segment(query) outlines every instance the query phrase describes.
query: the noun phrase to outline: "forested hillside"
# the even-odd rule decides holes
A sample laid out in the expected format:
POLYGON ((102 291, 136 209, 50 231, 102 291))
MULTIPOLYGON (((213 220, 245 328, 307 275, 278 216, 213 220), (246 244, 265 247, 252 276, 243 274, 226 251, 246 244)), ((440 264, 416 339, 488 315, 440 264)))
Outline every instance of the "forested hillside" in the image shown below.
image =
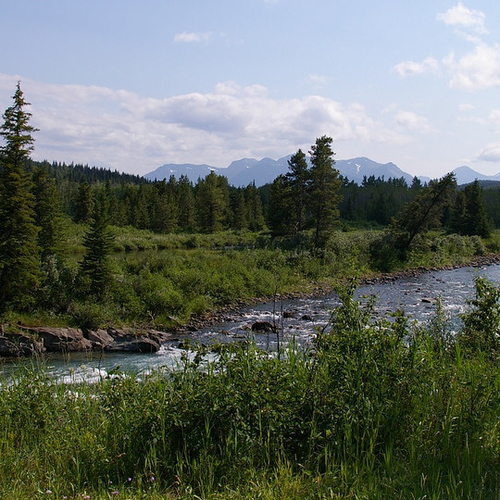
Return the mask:
MULTIPOLYGON (((110 222, 117 226, 130 226, 140 229, 148 229, 158 233, 183 232, 213 232, 221 230, 246 230, 257 231, 269 229, 275 234, 293 233, 296 220, 291 221, 287 206, 300 200, 294 192, 280 193, 281 188, 289 190, 282 185, 291 175, 281 176, 272 183, 258 188, 251 184, 244 188, 239 188, 229 185, 225 177, 212 173, 194 184, 183 175, 178 179, 173 176, 167 181, 148 181, 142 177, 85 165, 29 161, 25 163, 28 173, 44 170, 55 183, 63 212, 77 222, 89 222, 94 198, 101 188, 105 188, 109 199, 109 210, 110 222)), ((409 203, 422 188, 426 187, 416 177, 410 185, 403 178, 387 179, 372 176, 365 178, 360 185, 344 177, 339 176, 340 180, 338 208, 340 221, 348 225, 363 226, 386 226, 398 215, 405 204, 409 203)), ((500 227, 500 187, 493 186, 481 190, 477 195, 483 199, 487 217, 494 227, 500 227)), ((451 208, 447 212, 444 223, 452 229, 451 208)), ((454 200, 464 188, 456 188, 454 200)), ((308 228, 304 220, 300 225, 301 229, 308 228)))

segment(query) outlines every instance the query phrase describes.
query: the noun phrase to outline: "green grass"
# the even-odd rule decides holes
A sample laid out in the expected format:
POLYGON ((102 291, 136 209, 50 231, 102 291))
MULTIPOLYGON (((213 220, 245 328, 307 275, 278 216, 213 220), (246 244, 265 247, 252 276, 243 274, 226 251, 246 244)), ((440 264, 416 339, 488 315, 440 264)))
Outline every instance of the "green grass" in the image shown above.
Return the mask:
POLYGON ((334 312, 329 329, 318 336, 312 351, 292 347, 272 357, 251 346, 232 346, 220 351, 220 357, 210 365, 200 364, 200 357, 171 373, 156 372, 140 380, 124 375, 107 378, 94 385, 67 386, 51 382, 40 372, 28 371, 0 384, 0 499, 27 498, 108 498, 221 499, 442 499, 496 499, 500 493, 500 344, 497 335, 500 330, 500 290, 482 279, 472 311, 464 317, 465 330, 451 337, 442 310, 427 327, 410 327, 402 315, 390 321, 373 318, 371 303, 364 307, 352 298, 352 290, 340 290, 343 306, 334 312))
POLYGON ((327 290, 346 278, 371 276, 382 270, 398 271, 403 269, 424 267, 428 268, 464 264, 493 247, 496 235, 486 242, 488 249, 479 238, 444 234, 437 232, 416 241, 405 262, 399 261, 392 248, 385 247, 379 255, 374 249, 384 233, 378 230, 364 230, 338 231, 332 234, 326 247, 320 251, 307 249, 308 234, 299 241, 272 240, 264 234, 227 232, 207 235, 197 234, 178 234, 156 235, 150 232, 128 228, 114 228, 116 250, 111 259, 111 274, 104 297, 99 301, 80 290, 78 275, 78 262, 82 256, 79 246, 85 227, 71 223, 68 230, 67 257, 59 260, 53 259, 44 265, 44 278, 38 291, 37 307, 26 314, 8 310, 0 320, 4 323, 16 323, 46 325, 66 325, 95 328, 111 325, 138 325, 169 329, 186 323, 193 317, 216 311, 223 307, 262 298, 271 298, 277 294, 309 293, 319 289, 327 290))

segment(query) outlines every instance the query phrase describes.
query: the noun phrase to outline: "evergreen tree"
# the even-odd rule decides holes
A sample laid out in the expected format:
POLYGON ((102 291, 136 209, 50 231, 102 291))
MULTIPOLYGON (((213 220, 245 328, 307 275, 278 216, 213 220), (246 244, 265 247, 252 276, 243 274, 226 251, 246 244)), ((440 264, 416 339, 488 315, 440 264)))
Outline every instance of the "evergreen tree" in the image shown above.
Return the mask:
POLYGON ((186 175, 181 175, 178 181, 177 188, 178 223, 180 228, 185 231, 191 231, 195 224, 195 204, 192 183, 186 175))
POLYGON ((14 104, 3 113, 4 121, 0 129, 0 134, 5 141, 0 150, 0 310, 10 306, 23 309, 33 304, 35 290, 39 282, 40 274, 39 251, 37 240, 38 229, 35 223, 35 201, 32 191, 32 182, 24 167, 33 149, 34 139, 32 134, 37 130, 29 124, 31 114, 24 109, 27 105, 19 81, 13 98, 14 104))
POLYGON ((299 233, 304 229, 305 224, 307 197, 307 190, 310 174, 305 154, 299 149, 296 154, 292 156, 288 162, 289 170, 286 174, 289 183, 290 189, 291 202, 294 207, 293 219, 290 221, 294 232, 299 233))
POLYGON ((394 238, 394 244, 404 257, 406 252, 417 235, 421 234, 432 228, 439 227, 443 216, 444 210, 450 203, 450 197, 456 186, 455 178, 453 173, 445 176, 438 181, 431 181, 427 188, 422 188, 412 202, 407 205, 402 211, 399 217, 392 222, 390 230, 394 238))
POLYGON ((290 224, 289 223, 292 213, 293 208, 291 205, 290 186, 288 180, 285 175, 280 175, 272 182, 269 193, 269 199, 267 209, 267 224, 269 228, 274 236, 281 236, 289 233, 290 224))
POLYGON ((247 208, 245 200, 245 195, 242 189, 238 188, 233 191, 230 196, 231 202, 231 208, 233 216, 231 226, 234 229, 240 231, 248 228, 247 212, 247 208))
POLYGON ((94 206, 92 217, 89 228, 84 238, 83 245, 87 251, 80 265, 81 276, 83 279, 83 292, 89 293, 99 299, 102 299, 111 280, 111 270, 109 256, 112 250, 114 238, 110 232, 108 227, 109 217, 108 211, 109 205, 105 189, 101 189, 97 200, 94 206))
POLYGON ((248 222, 248 226, 251 231, 259 231, 263 230, 265 226, 265 222, 262 209, 262 202, 258 191, 254 183, 250 183, 244 190, 244 200, 246 208, 246 217, 248 222))
POLYGON ((201 231, 211 233, 224 229, 229 213, 229 189, 227 179, 212 172, 204 178, 199 180, 196 187, 197 217, 199 226, 201 231))
POLYGON ((94 205, 94 201, 93 190, 89 182, 85 179, 80 182, 76 196, 72 203, 73 207, 73 211, 74 217, 75 222, 85 223, 89 222, 91 218, 94 205))
POLYGON ((464 191, 461 190, 456 193, 455 199, 453 203, 451 214, 450 227, 451 231, 459 234, 463 234, 464 228, 464 221, 466 217, 466 204, 464 191))
POLYGON ((452 214, 452 229, 460 234, 467 235, 478 235, 482 237, 489 237, 491 230, 491 222, 487 213, 483 195, 483 191, 477 179, 471 184, 467 185, 462 192, 458 192, 452 214))
POLYGON ((341 182, 338 171, 334 167, 334 153, 331 148, 332 138, 326 136, 322 136, 316 140, 310 151, 311 157, 311 162, 308 203, 312 221, 315 232, 315 245, 319 247, 324 246, 329 232, 332 228, 334 220, 338 217, 339 213, 338 206, 340 199, 340 194, 341 182))
POLYGON ((62 249, 62 215, 58 193, 55 184, 54 178, 50 176, 46 165, 42 163, 34 172, 33 178, 35 201, 36 223, 39 228, 38 239, 38 244, 41 250, 41 255, 43 261, 50 255, 57 255, 61 253, 62 249))

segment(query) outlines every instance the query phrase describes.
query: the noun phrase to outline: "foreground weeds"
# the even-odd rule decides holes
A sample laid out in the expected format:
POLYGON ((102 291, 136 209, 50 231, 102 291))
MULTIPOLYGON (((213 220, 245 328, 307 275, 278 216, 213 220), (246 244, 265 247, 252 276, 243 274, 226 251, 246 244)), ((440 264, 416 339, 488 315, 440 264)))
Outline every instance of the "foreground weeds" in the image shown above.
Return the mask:
POLYGON ((156 372, 141 380, 117 373, 93 385, 68 386, 54 383, 39 372, 21 373, 0 385, 0 499, 28 498, 241 499, 340 499, 497 498, 500 493, 500 438, 499 289, 484 280, 477 280, 477 295, 464 319, 464 330, 451 336, 442 309, 427 327, 411 327, 400 313, 387 320, 373 319, 371 299, 361 307, 349 289, 340 292, 343 303, 333 314, 329 328, 318 333, 313 349, 305 350, 292 345, 279 355, 270 356, 251 345, 227 347, 217 360, 207 365, 200 355, 173 373, 156 372))

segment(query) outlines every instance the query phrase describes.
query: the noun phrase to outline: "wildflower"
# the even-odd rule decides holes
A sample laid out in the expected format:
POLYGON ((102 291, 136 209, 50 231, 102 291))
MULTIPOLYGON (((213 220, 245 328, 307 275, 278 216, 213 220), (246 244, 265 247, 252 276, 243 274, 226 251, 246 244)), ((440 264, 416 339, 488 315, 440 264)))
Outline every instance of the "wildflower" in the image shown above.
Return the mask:
POLYGON ((52 491, 49 489, 47 489, 46 492, 46 494, 50 495, 51 493, 52 495, 52 491))
POLYGON ((111 494, 115 496, 119 494, 119 491, 113 491, 111 494))

